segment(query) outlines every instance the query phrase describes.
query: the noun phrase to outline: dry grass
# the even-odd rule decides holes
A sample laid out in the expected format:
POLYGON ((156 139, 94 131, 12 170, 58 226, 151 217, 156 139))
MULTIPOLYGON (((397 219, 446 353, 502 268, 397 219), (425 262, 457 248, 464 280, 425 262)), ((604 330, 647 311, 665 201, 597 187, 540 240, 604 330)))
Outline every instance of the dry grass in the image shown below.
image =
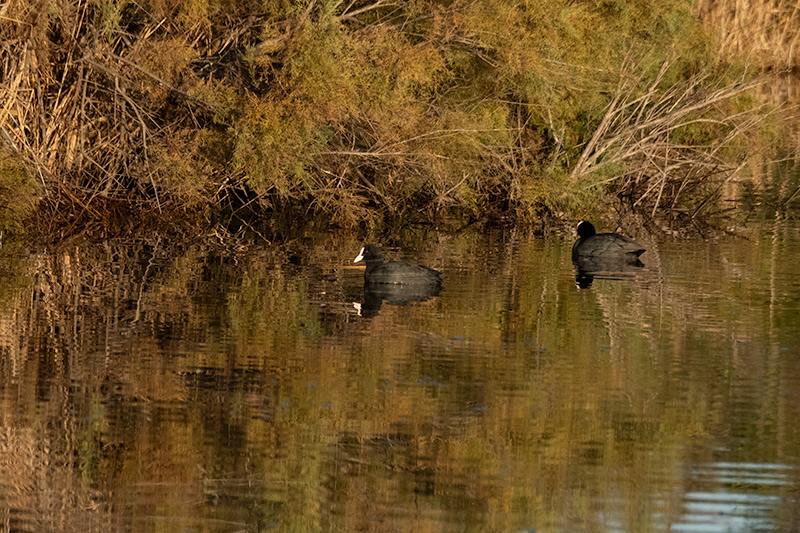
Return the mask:
POLYGON ((163 145, 165 139, 186 138, 185 129, 197 127, 196 117, 189 113, 175 114, 176 102, 183 101, 189 109, 204 109, 203 103, 188 96, 179 73, 194 53, 188 43, 193 36, 190 31, 184 40, 158 39, 158 31, 165 21, 151 21, 136 33, 125 32, 116 26, 113 33, 102 34, 103 21, 120 23, 113 13, 105 13, 103 5, 86 0, 53 2, 7 2, 1 8, 0 80, 0 130, 4 143, 25 160, 35 175, 50 213, 57 216, 78 212, 93 217, 103 217, 104 208, 92 209, 93 204, 112 201, 134 210, 145 209, 159 211, 175 196, 163 198, 164 183, 175 168, 159 156, 168 152, 163 145))
POLYGON ((678 176, 692 164, 707 176, 718 173, 722 152, 756 121, 756 114, 709 113, 738 96, 747 86, 717 87, 711 77, 678 75, 663 84, 624 70, 616 92, 606 90, 620 72, 621 49, 656 50, 681 59, 680 73, 706 71, 713 62, 690 6, 682 0, 647 0, 648 9, 627 10, 613 3, 586 4, 555 0, 531 4, 510 4, 502 0, 402 3, 384 1, 264 3, 248 0, 226 4, 177 2, 126 3, 79 0, 24 0, 0 4, 0 139, 35 176, 47 216, 40 219, 73 227, 107 225, 127 214, 206 222, 218 214, 295 212, 324 218, 344 226, 369 225, 387 218, 430 219, 440 214, 475 220, 491 214, 524 216, 563 211, 555 198, 575 193, 597 169, 616 167, 620 173, 612 181, 649 209, 665 205, 665 194, 674 204, 696 180, 682 176, 675 192, 658 175, 678 176), (675 140, 691 128, 715 133, 707 143, 675 140), (596 117, 605 108, 606 117, 596 126, 596 117))
POLYGON ((693 201, 689 203, 692 217, 696 216, 719 191, 722 185, 731 179, 744 167, 745 158, 733 163, 729 152, 736 143, 741 147, 746 141, 746 136, 754 133, 768 114, 766 106, 751 106, 742 111, 735 111, 735 100, 754 88, 757 82, 740 79, 726 85, 710 86, 708 76, 698 75, 664 88, 661 83, 671 64, 664 61, 657 76, 643 88, 643 77, 631 75, 632 68, 620 80, 613 98, 570 174, 571 186, 607 187, 629 200, 634 208, 645 207, 654 216, 659 209, 675 209, 683 195, 695 195, 693 201), (612 177, 604 177, 603 169, 611 169, 612 177), (598 180, 588 178, 592 173, 602 177, 598 180))

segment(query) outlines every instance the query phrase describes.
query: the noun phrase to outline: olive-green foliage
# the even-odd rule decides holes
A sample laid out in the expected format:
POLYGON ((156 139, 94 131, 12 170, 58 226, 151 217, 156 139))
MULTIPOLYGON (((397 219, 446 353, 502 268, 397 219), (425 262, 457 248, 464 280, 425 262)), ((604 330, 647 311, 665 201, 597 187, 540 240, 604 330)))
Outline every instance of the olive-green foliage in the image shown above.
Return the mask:
POLYGON ((35 208, 37 199, 35 183, 18 157, 0 152, 0 243, 4 237, 21 235, 24 231, 22 223, 29 217, 35 208))
POLYGON ((368 201, 357 207, 404 205, 431 209, 452 208, 471 216, 480 216, 490 202, 498 200, 521 215, 596 203, 596 190, 588 199, 564 203, 562 179, 581 146, 587 140, 613 94, 625 57, 636 52, 641 69, 655 76, 666 55, 682 58, 669 75, 687 75, 713 59, 688 2, 570 2, 555 0, 520 5, 490 0, 479 2, 412 2, 398 12, 364 12, 357 24, 329 5, 314 8, 292 33, 267 96, 258 98, 236 124, 236 169, 247 174, 249 182, 261 194, 276 191, 281 198, 303 198, 341 187, 368 201), (340 177, 335 183, 317 178, 324 173, 340 177))
MULTIPOLYGON (((133 4, 111 0, 93 0, 88 20, 53 16, 64 34, 98 36, 86 41, 97 53, 92 63, 74 64, 53 91, 75 96, 87 86, 99 88, 91 95, 98 104, 88 106, 76 96, 63 125, 78 124, 79 138, 61 137, 66 152, 91 156, 56 159, 44 175, 72 178, 55 182, 124 195, 155 195, 159 201, 187 206, 214 205, 228 192, 244 199, 255 194, 262 207, 300 207, 305 211, 327 215, 343 225, 386 215, 426 217, 443 210, 477 219, 492 210, 532 217, 546 210, 578 210, 597 201, 598 189, 578 201, 565 201, 565 194, 576 194, 566 176, 602 117, 622 77, 630 72, 622 66, 634 58, 645 87, 667 57, 676 64, 661 83, 666 86, 714 65, 714 53, 687 0, 548 0, 514 3, 503 0, 417 0, 400 3, 281 0, 277 2, 230 0, 224 2, 159 0, 133 4), (121 149, 89 152, 100 140, 121 149), (93 178, 98 165, 106 171, 93 178)), ((40 140, 50 150, 57 149, 50 138, 40 140)), ((84 57, 82 51, 59 57, 84 57)), ((76 7, 64 0, 58 6, 76 7)))

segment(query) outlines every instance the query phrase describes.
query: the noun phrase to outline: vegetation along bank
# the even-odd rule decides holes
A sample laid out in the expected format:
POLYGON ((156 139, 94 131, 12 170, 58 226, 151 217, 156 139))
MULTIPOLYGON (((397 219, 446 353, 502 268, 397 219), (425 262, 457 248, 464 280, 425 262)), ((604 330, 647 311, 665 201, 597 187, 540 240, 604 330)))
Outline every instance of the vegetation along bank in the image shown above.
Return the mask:
MULTIPOLYGON (((498 218, 520 221, 587 215, 601 202, 652 215, 670 211, 696 215, 743 164, 742 151, 771 131, 770 111, 752 91, 755 69, 794 67, 785 60, 762 56, 755 68, 744 67, 741 42, 720 40, 715 22, 730 6, 679 0, 547 0, 520 2, 501 0, 324 0, 224 1, 20 0, 0 6, 0 144, 0 230, 17 234, 31 224, 45 230, 107 226, 117 220, 206 224, 237 217, 316 217, 343 226, 451 218, 468 221, 498 218)), ((791 9, 782 17, 792 25, 791 9)))

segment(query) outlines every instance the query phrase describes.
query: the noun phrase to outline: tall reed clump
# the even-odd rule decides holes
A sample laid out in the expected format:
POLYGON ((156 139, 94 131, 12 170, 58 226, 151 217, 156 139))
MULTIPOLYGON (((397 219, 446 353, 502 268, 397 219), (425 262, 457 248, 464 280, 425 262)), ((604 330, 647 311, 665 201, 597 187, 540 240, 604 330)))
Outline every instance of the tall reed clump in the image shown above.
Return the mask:
MULTIPOLYGON (((29 0, 4 4, 0 61, 0 125, 3 141, 37 178, 46 209, 75 225, 93 221, 103 224, 117 211, 160 213, 172 219, 214 220, 220 213, 285 213, 319 215, 341 225, 433 217, 443 212, 471 219, 493 216, 534 217, 547 212, 580 212, 606 193, 599 183, 638 183, 629 167, 654 158, 650 140, 663 147, 664 135, 642 135, 642 119, 692 106, 696 98, 722 88, 724 76, 715 74, 715 57, 687 0, 631 0, 608 3, 580 3, 564 0, 511 4, 502 0, 417 1, 398 4, 384 0, 211 3, 168 0, 132 3, 119 0, 29 0), (626 156, 614 140, 638 139, 642 156, 626 156)), ((686 146, 682 157, 690 159, 693 147, 729 134, 727 126, 705 127, 731 110, 720 105, 741 93, 732 85, 719 97, 666 125, 671 144, 686 146)), ((648 209, 654 204, 651 186, 637 187, 630 194, 646 191, 648 209)))
POLYGON ((756 85, 742 75, 739 80, 724 84, 710 79, 709 74, 696 74, 665 85, 663 81, 673 66, 670 61, 664 61, 654 79, 649 79, 638 72, 623 70, 616 89, 600 120, 570 171, 569 182, 571 187, 600 188, 612 191, 633 208, 644 207, 654 217, 659 210, 688 212, 693 219, 718 196, 723 185, 735 177, 746 164, 748 136, 759 128, 769 113, 766 105, 752 105, 744 96, 756 85))
POLYGON ((40 183, 44 206, 56 219, 85 218, 104 221, 111 205, 130 210, 161 210, 165 207, 194 207, 192 196, 203 196, 203 203, 214 201, 214 188, 207 177, 208 157, 198 155, 204 136, 194 112, 204 104, 188 96, 185 89, 194 82, 190 62, 197 57, 191 43, 203 37, 199 23, 168 22, 168 5, 162 13, 146 12, 135 4, 110 0, 33 0, 8 3, 3 6, 0 98, 5 103, 0 111, 0 126, 6 146, 17 153, 40 183), (168 23, 170 32, 159 30, 168 23))

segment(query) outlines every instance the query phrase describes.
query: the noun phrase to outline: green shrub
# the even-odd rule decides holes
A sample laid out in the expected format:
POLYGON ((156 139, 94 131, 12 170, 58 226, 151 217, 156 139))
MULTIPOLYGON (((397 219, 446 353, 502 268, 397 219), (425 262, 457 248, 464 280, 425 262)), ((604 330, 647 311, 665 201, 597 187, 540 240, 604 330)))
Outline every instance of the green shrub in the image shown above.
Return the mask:
POLYGON ((35 183, 18 157, 8 153, 0 153, 0 233, 4 240, 9 237, 21 236, 25 233, 23 224, 32 214, 37 204, 38 199, 35 183))
MULTIPOLYGON (((221 196, 238 194, 264 209, 302 210, 347 226, 386 217, 429 218, 441 213, 475 219, 497 210, 520 217, 537 217, 551 212, 570 217, 591 208, 605 192, 619 193, 618 183, 627 180, 643 160, 621 156, 618 145, 597 143, 599 134, 625 134, 604 122, 614 104, 635 102, 655 90, 660 96, 690 80, 703 79, 679 107, 739 77, 720 65, 713 43, 704 33, 689 0, 544 0, 517 4, 503 0, 419 0, 397 3, 319 1, 193 0, 152 0, 141 3, 94 0, 84 18, 71 0, 51 2, 45 15, 24 3, 12 4, 0 32, 6 42, 20 42, 25 54, 4 51, 4 100, 16 102, 21 122, 8 121, 10 137, 27 141, 18 150, 38 171, 48 195, 122 197, 129 205, 219 209, 221 196)), ((709 146, 728 135, 731 126, 708 123, 684 123, 669 134, 674 145, 709 146)), ((702 116, 711 120, 733 108, 704 108, 702 116)))

